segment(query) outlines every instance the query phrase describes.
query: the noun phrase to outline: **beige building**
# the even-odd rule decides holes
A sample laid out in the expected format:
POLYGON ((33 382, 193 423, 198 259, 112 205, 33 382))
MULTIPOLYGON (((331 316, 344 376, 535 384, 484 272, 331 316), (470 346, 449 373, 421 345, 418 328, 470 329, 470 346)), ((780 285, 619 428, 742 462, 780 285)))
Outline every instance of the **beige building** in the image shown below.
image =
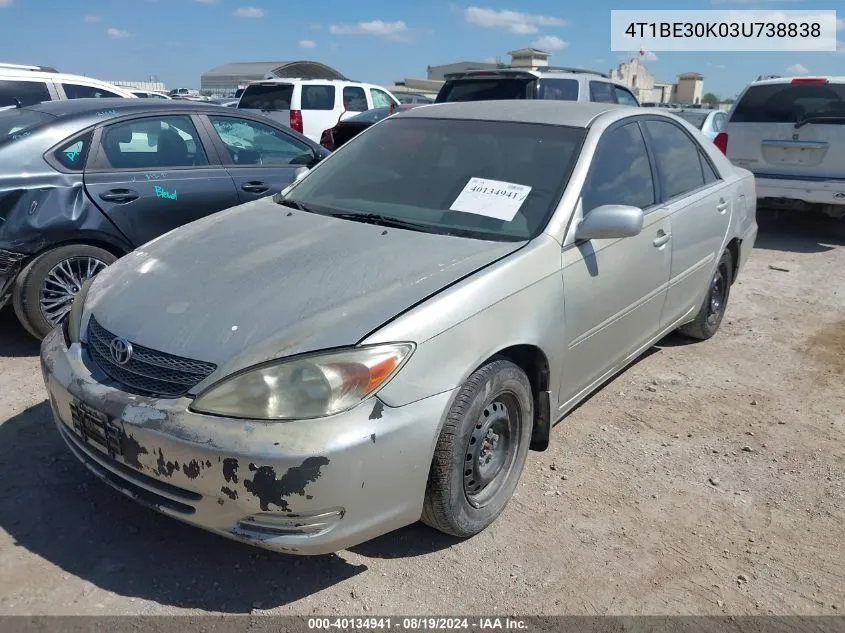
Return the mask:
POLYGON ((700 104, 703 93, 703 82, 704 78, 701 74, 693 72, 679 74, 678 77, 673 102, 691 104, 700 104))

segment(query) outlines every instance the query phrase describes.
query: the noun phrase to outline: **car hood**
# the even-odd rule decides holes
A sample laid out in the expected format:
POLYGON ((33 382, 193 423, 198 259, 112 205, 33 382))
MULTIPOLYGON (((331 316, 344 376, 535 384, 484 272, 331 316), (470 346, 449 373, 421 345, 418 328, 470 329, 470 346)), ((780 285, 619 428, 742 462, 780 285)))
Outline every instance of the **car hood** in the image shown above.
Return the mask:
POLYGON ((124 257, 98 275, 87 297, 84 319, 91 313, 104 328, 137 344, 168 353, 218 364, 220 375, 270 359, 322 349, 352 345, 400 313, 456 281, 518 249, 526 242, 494 242, 385 227, 292 210, 266 198, 226 210, 167 233, 124 257))

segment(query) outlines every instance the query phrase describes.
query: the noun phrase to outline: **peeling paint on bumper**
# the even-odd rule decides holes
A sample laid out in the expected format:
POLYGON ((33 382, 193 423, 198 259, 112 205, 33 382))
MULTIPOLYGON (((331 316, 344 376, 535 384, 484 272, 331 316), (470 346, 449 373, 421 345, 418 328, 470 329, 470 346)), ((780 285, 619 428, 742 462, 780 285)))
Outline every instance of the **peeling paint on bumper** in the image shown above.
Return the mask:
POLYGON ((278 551, 300 554, 323 554, 350 547, 420 519, 427 477, 438 431, 454 394, 444 393, 393 409, 373 397, 349 412, 319 420, 284 422, 243 421, 188 412, 190 398, 158 399, 132 395, 119 390, 86 361, 84 350, 77 344, 67 347, 58 329, 44 339, 41 350, 41 370, 59 431, 72 453, 101 479, 136 500, 163 513, 227 537, 278 551))

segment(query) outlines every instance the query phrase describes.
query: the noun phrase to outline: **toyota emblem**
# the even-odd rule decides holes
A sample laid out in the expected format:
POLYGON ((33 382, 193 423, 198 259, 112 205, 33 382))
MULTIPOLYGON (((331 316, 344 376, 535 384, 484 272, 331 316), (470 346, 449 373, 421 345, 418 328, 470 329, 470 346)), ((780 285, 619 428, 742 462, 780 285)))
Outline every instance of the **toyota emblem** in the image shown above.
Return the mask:
POLYGON ((112 358, 117 365, 126 365, 132 357, 133 349, 132 344, 124 338, 114 338, 109 345, 109 351, 112 358))

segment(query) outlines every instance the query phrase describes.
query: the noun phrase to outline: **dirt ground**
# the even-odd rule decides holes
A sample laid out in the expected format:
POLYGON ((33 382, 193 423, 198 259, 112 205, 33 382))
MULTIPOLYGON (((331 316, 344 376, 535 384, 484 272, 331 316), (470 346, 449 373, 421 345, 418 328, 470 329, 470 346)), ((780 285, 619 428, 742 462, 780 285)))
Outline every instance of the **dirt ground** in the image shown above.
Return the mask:
POLYGON ((549 451, 531 454, 516 495, 492 529, 461 543, 418 524, 327 558, 296 558, 266 552, 220 538, 139 507, 93 478, 65 449, 52 425, 37 362, 37 348, 7 312, 0 314, 0 614, 169 614, 173 613, 384 614, 843 614, 845 603, 845 220, 760 217, 761 235, 747 267, 733 290, 720 334, 706 343, 691 343, 673 335, 588 400, 555 429, 549 451))

